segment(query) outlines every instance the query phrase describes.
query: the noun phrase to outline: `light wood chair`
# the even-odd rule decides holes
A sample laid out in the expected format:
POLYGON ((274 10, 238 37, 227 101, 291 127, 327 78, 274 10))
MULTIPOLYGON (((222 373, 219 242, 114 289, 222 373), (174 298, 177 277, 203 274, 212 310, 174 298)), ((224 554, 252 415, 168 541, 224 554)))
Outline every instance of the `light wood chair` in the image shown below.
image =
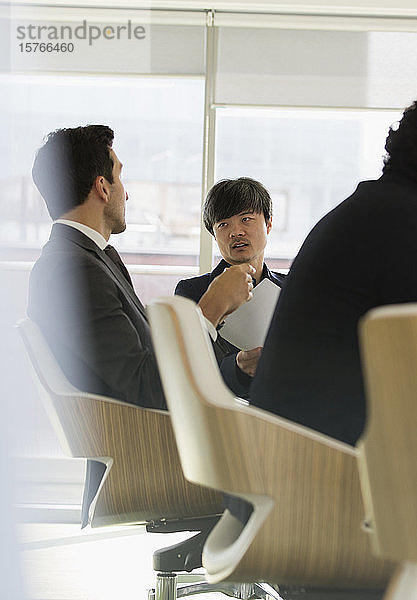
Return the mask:
POLYGON ((145 409, 102 396, 81 392, 69 382, 59 367, 38 327, 33 321, 26 319, 17 326, 35 373, 35 379, 49 416, 65 453, 69 456, 87 458, 87 476, 83 502, 84 524, 88 522, 94 527, 110 525, 147 524, 147 530, 162 533, 185 531, 203 531, 197 541, 185 542, 179 546, 158 551, 154 554, 154 568, 167 573, 166 582, 162 575, 158 577, 156 589, 152 596, 162 599, 190 594, 189 586, 197 593, 198 585, 184 586, 177 590, 177 579, 170 571, 192 570, 201 557, 202 543, 222 510, 222 500, 220 494, 188 482, 183 476, 169 414, 165 411, 145 409))
POLYGON ((253 511, 247 523, 243 524, 226 510, 206 541, 203 553, 203 564, 207 571, 209 581, 266 581, 279 585, 280 593, 288 593, 294 587, 327 590, 340 590, 344 598, 380 597, 395 566, 373 556, 368 537, 362 526, 364 512, 354 448, 247 404, 233 396, 221 379, 200 311, 192 301, 179 297, 159 298, 148 306, 148 310, 155 349, 185 476, 189 481, 242 498, 253 505, 253 511))
POLYGON ((368 403, 368 423, 365 431, 358 443, 360 473, 370 536, 375 553, 379 556, 401 561, 404 565, 402 571, 393 584, 387 597, 417 599, 417 358, 417 304, 402 304, 377 308, 367 314, 360 326, 360 335, 364 373, 368 403))

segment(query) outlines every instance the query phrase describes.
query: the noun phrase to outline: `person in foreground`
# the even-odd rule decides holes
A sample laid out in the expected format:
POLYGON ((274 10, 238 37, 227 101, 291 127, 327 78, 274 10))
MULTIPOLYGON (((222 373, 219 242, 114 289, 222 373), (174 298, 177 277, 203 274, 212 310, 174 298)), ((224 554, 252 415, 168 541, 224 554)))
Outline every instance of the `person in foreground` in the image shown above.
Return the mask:
POLYGON ((414 262, 417 252, 417 107, 415 103, 406 110, 397 128, 391 128, 386 141, 383 174, 378 180, 361 182, 353 194, 325 216, 309 233, 293 263, 278 301, 250 393, 253 404, 353 445, 362 433, 366 420, 366 409, 357 333, 359 320, 368 310, 379 305, 417 301, 417 271, 414 262))
MULTIPOLYGON (((146 312, 135 292, 128 272, 115 249, 107 245, 110 235, 123 232, 126 228, 125 207, 128 197, 121 180, 122 165, 112 148, 113 132, 108 126, 90 125, 85 127, 57 130, 49 135, 45 144, 37 153, 32 172, 34 181, 45 201, 54 222, 51 235, 31 273, 30 280, 28 314, 40 327, 68 379, 83 391, 102 394, 144 407, 167 408, 152 347, 146 312)), ((251 297, 253 268, 248 264, 235 267, 216 280, 201 298, 199 304, 215 338, 217 324, 230 312, 251 297)))
MULTIPOLYGON (((268 235, 272 227, 272 203, 269 193, 262 184, 250 178, 242 177, 234 180, 228 179, 217 182, 209 191, 205 201, 203 215, 205 227, 215 238, 223 258, 211 272, 200 276, 182 280, 176 286, 175 293, 198 302, 211 284, 221 274, 232 265, 250 263, 256 270, 253 279, 254 286, 266 278, 281 288, 286 275, 270 271, 264 261, 264 253, 268 235)), ((247 398, 252 377, 255 373, 258 360, 262 349, 258 347, 250 350, 240 350, 222 338, 220 333, 214 345, 215 352, 223 378, 234 393, 241 397, 247 398)))

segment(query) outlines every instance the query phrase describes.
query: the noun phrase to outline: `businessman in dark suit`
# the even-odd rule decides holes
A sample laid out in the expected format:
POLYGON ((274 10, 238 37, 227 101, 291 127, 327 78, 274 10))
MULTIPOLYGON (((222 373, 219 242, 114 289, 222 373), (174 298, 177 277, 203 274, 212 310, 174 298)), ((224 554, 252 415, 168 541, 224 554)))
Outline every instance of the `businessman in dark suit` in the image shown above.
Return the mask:
POLYGON ((417 107, 415 102, 405 113, 398 127, 390 129, 385 146, 387 152, 381 179, 360 183, 354 193, 323 218, 310 232, 293 263, 277 305, 250 393, 253 404, 351 444, 355 444, 366 423, 366 407, 357 334, 358 322, 367 311, 379 305, 417 301, 417 271, 415 264, 417 253, 417 107))
MULTIPOLYGON (((165 401, 153 352, 145 309, 136 295, 126 268, 114 248, 108 245, 109 236, 125 231, 125 205, 128 197, 121 181, 122 165, 112 148, 113 131, 102 124, 54 131, 36 155, 33 170, 33 178, 46 203, 54 223, 50 237, 32 271, 30 281, 28 314, 39 325, 64 372, 72 383, 84 391, 102 394, 145 407, 165 408, 165 401)), ((221 319, 251 296, 253 268, 249 265, 241 265, 215 281, 198 303, 215 338, 215 328, 221 319)))
MULTIPOLYGON (((281 288, 286 275, 269 270, 264 261, 264 252, 268 236, 272 227, 272 201, 266 188, 258 181, 245 177, 235 179, 227 179, 217 182, 208 192, 204 206, 203 215, 205 227, 215 238, 223 258, 211 273, 207 273, 200 276, 182 280, 176 286, 175 293, 198 302, 211 284, 221 274, 232 265, 250 263, 256 270, 253 279, 254 287, 264 279, 268 279, 281 288)), ((218 338, 214 344, 215 352, 223 378, 231 390, 237 395, 244 398, 248 396, 250 384, 254 375, 261 351, 260 347, 249 350, 240 350, 222 338, 220 326, 218 338)))

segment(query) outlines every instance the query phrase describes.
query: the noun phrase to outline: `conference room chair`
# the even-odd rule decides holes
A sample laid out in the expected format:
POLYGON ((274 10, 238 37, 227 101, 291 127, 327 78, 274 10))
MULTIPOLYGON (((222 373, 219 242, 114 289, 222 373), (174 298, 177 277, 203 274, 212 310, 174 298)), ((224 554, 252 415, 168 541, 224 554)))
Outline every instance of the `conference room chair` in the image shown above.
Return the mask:
POLYGON ((148 532, 165 533, 185 531, 197 532, 194 536, 176 545, 156 551, 153 557, 153 565, 157 575, 155 588, 149 591, 149 599, 173 600, 177 597, 211 591, 223 591, 231 595, 241 590, 227 584, 211 585, 195 575, 189 584, 178 583, 177 572, 191 571, 201 565, 201 552, 205 538, 222 511, 222 499, 218 493, 188 482, 183 476, 169 414, 165 411, 142 408, 109 398, 80 391, 69 382, 58 365, 41 331, 33 321, 26 319, 18 324, 18 329, 34 371, 35 380, 56 433, 64 451, 68 456, 87 459, 86 477, 82 509, 82 526, 96 527, 114 525, 145 524, 148 532))
POLYGON ((364 512, 355 449, 349 446, 248 404, 231 393, 222 381, 200 310, 191 300, 177 296, 157 299, 148 305, 153 342, 185 476, 189 481, 238 498, 254 508, 247 521, 237 518, 226 508, 204 543, 203 562, 209 582, 232 581, 244 582, 263 581, 273 586, 283 598, 345 599, 380 598, 396 565, 373 556, 368 536, 363 527, 364 512))
POLYGON ((402 566, 387 593, 386 600, 417 600, 417 374, 417 304, 403 304, 376 308, 366 315, 359 326, 363 368, 368 402, 368 422, 364 433, 358 443, 358 460, 367 518, 369 536, 376 555, 402 562, 402 566))

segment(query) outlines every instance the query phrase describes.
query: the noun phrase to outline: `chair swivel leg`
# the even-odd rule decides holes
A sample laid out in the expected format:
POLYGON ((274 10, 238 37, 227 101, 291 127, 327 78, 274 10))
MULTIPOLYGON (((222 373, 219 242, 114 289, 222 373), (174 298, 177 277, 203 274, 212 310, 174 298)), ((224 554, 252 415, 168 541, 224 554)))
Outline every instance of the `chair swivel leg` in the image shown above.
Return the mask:
POLYGON ((178 578, 176 573, 158 573, 156 583, 155 593, 153 595, 153 589, 148 596, 149 600, 168 600, 176 600, 177 596, 177 582, 178 578))

